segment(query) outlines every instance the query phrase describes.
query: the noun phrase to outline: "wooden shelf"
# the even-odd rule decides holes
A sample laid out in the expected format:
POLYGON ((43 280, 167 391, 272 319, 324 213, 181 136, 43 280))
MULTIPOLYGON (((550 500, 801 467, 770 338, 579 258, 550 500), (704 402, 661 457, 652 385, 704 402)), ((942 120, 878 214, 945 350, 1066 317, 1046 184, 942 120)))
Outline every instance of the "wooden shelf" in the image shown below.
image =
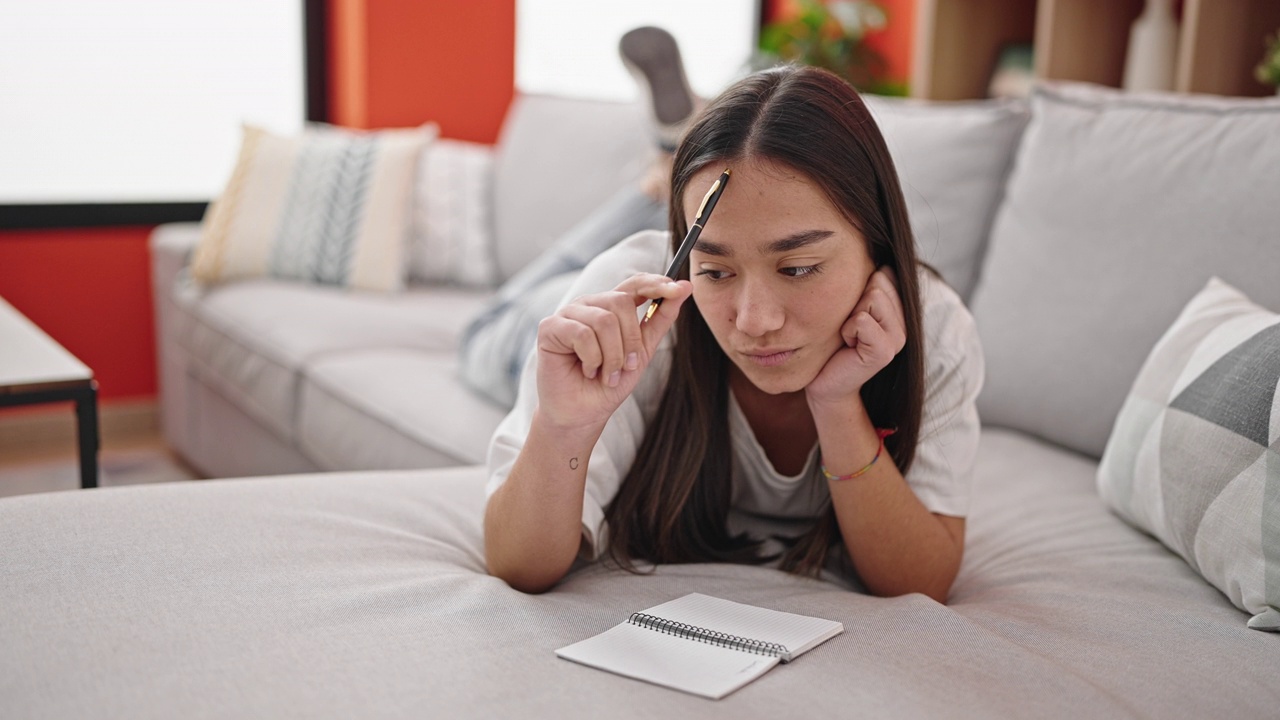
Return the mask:
POLYGON ((946 100, 984 97, 1000 49, 1010 43, 1032 43, 1035 33, 1035 2, 1026 0, 921 0, 917 13, 911 86, 913 95, 946 100))
POLYGON ((1178 91, 1230 95, 1260 96, 1273 94, 1275 90, 1259 83, 1254 76, 1254 69, 1261 59, 1265 48, 1265 38, 1280 30, 1280 3, 1276 0, 1186 0, 1181 31, 1176 86, 1178 91))
POLYGON ((1142 12, 1145 0, 1040 0, 1037 16, 1037 31, 1035 41, 1036 77, 1091 82, 1119 88, 1123 78, 1124 66, 1131 25, 1142 12))
MULTIPOLYGON (((1145 6, 1145 0, 919 0, 916 19, 911 95, 931 99, 967 99, 984 97, 1000 50, 1008 44, 1029 43, 1034 47, 1034 75, 1041 79, 1086 81, 1119 88, 1122 82, 1130 28, 1145 6)), ((1265 37, 1280 29, 1280 0, 1184 0, 1175 85, 1177 91, 1229 95, 1269 95, 1275 90, 1255 81, 1252 71, 1263 54, 1265 37)))

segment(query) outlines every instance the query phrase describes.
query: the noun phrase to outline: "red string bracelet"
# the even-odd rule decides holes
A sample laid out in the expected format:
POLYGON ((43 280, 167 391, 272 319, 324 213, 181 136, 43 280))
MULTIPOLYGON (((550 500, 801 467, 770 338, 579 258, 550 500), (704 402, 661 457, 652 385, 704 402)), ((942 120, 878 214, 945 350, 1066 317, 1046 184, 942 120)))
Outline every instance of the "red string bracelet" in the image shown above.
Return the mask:
POLYGON ((848 475, 838 476, 830 473, 820 459, 820 468, 823 475, 827 480, 836 481, 850 480, 858 477, 866 473, 872 468, 883 453, 885 445, 884 440, 889 436, 895 433, 897 429, 884 429, 876 428, 876 434, 880 441, 878 450, 870 462, 864 467, 848 475))

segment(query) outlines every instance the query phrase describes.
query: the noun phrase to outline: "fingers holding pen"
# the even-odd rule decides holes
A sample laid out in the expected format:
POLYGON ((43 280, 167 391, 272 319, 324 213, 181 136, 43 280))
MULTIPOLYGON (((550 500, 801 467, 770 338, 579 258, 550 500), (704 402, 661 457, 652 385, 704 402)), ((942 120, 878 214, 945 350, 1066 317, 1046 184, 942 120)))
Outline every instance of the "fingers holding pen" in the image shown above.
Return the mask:
POLYGON ((692 294, 692 284, 687 280, 674 280, 664 275, 648 273, 640 273, 629 278, 618 286, 617 290, 631 295, 635 307, 639 307, 651 301, 660 304, 649 317, 646 309, 646 317, 639 322, 639 331, 642 338, 645 357, 651 356, 658 344, 669 330, 677 316, 682 305, 692 294))
POLYGON ((667 283, 656 296, 655 300, 659 299, 663 300, 650 317, 640 325, 646 351, 650 356, 656 350, 663 337, 667 334, 677 318, 684 303, 692 294, 692 285, 688 280, 672 281, 664 279, 667 283))
MULTIPOLYGON (((588 379, 594 379, 600 375, 609 386, 616 386, 622 370, 627 364, 638 365, 639 331, 634 327, 628 328, 626 317, 620 317, 616 310, 600 303, 603 298, 598 296, 566 305, 558 315, 573 323, 571 344, 572 350, 581 362, 583 375, 588 379)), ((628 313, 634 316, 634 308, 628 313)), ((633 319, 630 324, 636 325, 633 319)))
POLYGON ((543 320, 539 327, 539 349, 579 362, 582 376, 589 380, 598 379, 610 387, 616 387, 624 373, 645 367, 662 336, 668 331, 684 300, 691 294, 692 286, 687 281, 675 282, 661 275, 641 274, 629 278, 612 291, 580 297, 562 307, 553 315, 543 320), (636 308, 657 297, 667 301, 649 322, 641 324, 636 308))
MULTIPOLYGON (((590 379, 599 374, 604 382, 612 387, 617 385, 622 372, 636 370, 646 364, 649 354, 637 316, 636 308, 654 294, 671 293, 664 286, 672 283, 664 277, 644 274, 629 278, 612 291, 579 298, 562 309, 561 314, 591 329, 594 336, 594 347, 583 347, 588 356, 580 355, 585 375, 590 379)), ((590 339, 584 338, 584 344, 591 345, 590 339)))
POLYGON ((648 301, 660 298, 664 300, 685 297, 692 291, 692 285, 687 281, 679 281, 673 280, 664 275, 649 273, 641 273, 632 276, 618 285, 617 290, 628 294, 632 296, 635 308, 648 301))

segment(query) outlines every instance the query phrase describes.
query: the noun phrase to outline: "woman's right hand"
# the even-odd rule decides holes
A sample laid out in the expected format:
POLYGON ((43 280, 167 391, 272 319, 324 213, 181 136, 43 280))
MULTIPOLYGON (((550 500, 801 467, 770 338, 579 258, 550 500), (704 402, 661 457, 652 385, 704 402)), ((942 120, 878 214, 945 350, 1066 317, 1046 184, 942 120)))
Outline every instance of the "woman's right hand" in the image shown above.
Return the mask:
POLYGON ((691 295, 692 285, 687 281, 673 281, 663 275, 638 274, 624 281, 611 291, 577 298, 540 322, 537 341, 537 383, 540 414, 556 428, 599 432, 611 415, 633 391, 650 362, 659 343, 672 326, 684 301, 691 295), (664 301, 648 321, 637 317, 637 307, 657 297, 664 301))

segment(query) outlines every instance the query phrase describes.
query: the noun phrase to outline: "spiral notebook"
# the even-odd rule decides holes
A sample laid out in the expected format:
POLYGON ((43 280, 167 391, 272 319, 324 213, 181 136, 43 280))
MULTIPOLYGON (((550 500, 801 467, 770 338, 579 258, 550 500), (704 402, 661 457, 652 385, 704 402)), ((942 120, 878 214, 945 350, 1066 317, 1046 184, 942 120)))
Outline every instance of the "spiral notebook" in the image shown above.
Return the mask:
POLYGON ((842 623, 757 607, 694 593, 631 615, 628 620, 600 634, 557 650, 557 656, 591 667, 713 699, 722 698, 764 674, 779 663, 786 663, 844 631, 842 623))

